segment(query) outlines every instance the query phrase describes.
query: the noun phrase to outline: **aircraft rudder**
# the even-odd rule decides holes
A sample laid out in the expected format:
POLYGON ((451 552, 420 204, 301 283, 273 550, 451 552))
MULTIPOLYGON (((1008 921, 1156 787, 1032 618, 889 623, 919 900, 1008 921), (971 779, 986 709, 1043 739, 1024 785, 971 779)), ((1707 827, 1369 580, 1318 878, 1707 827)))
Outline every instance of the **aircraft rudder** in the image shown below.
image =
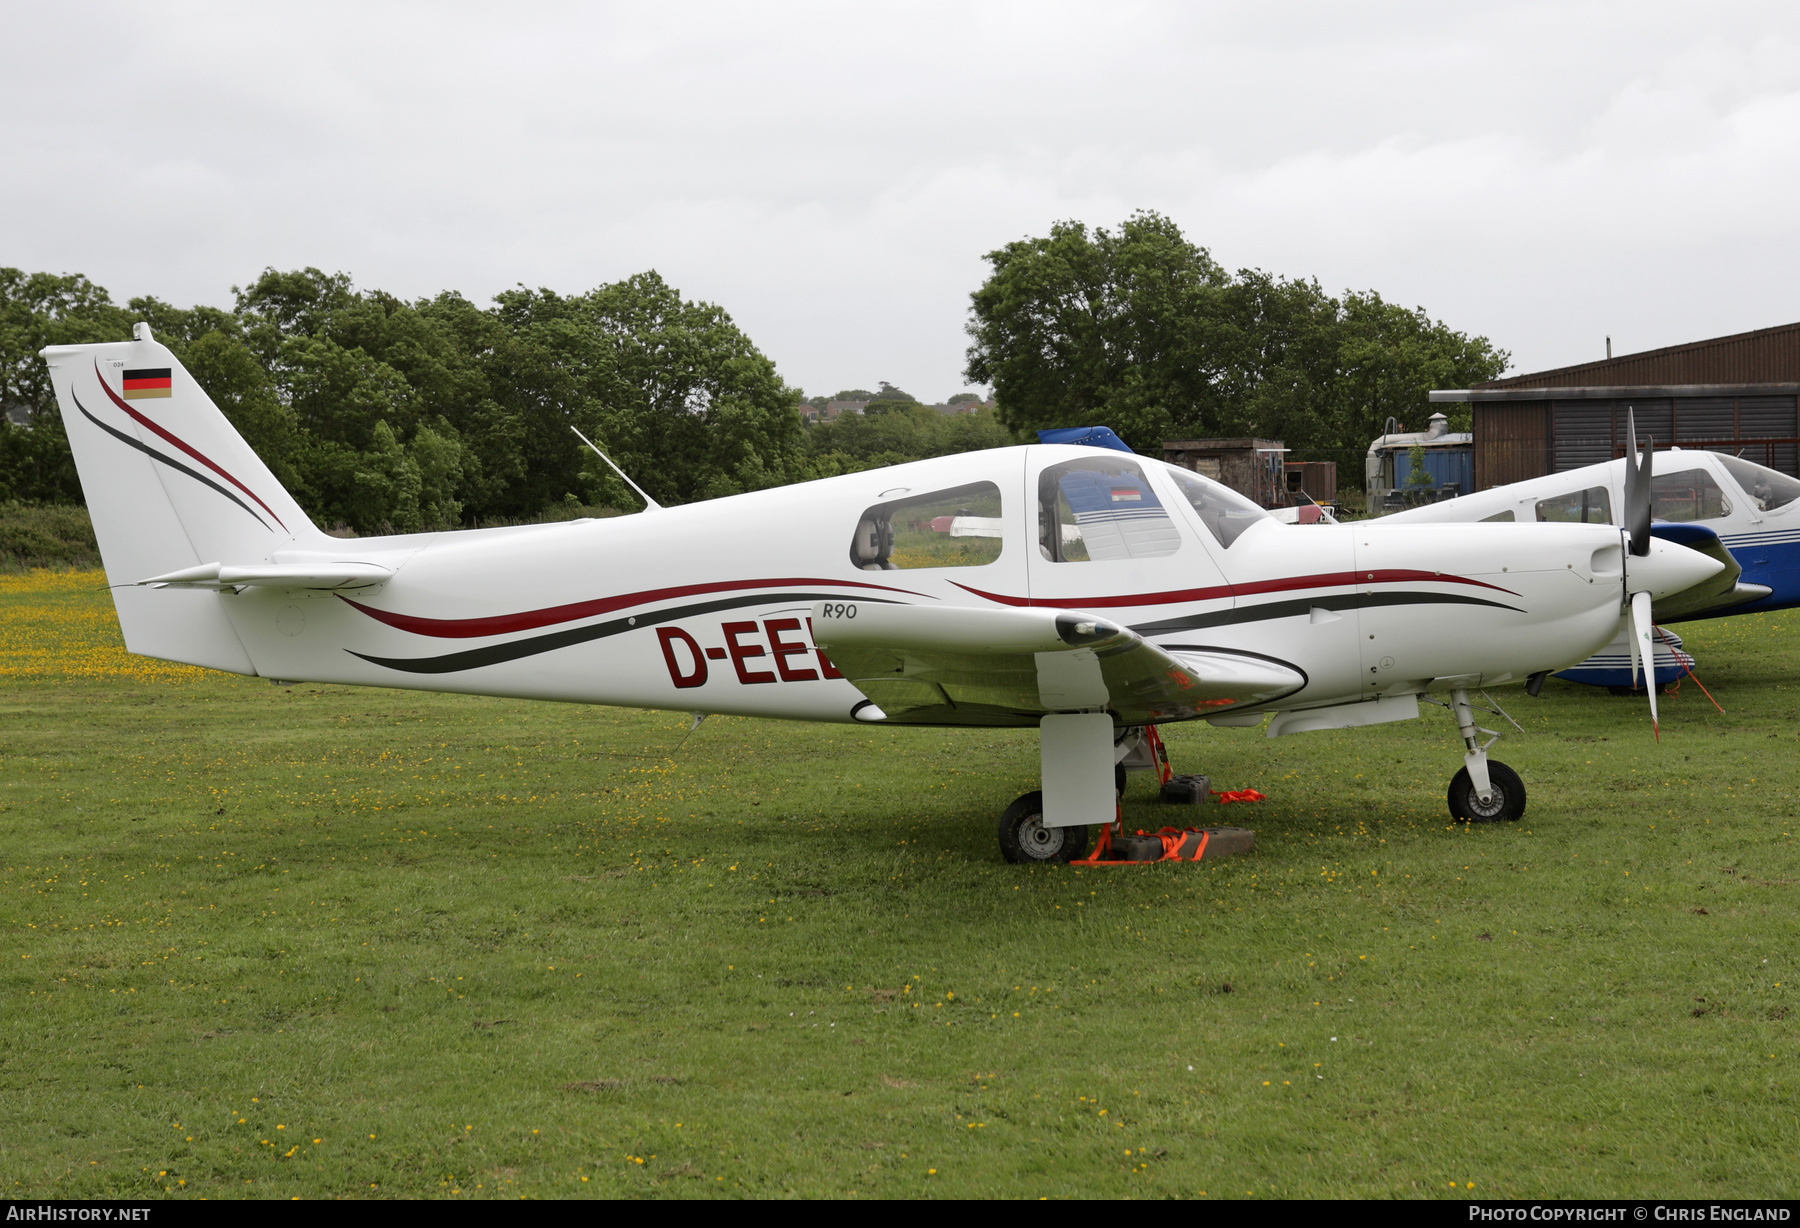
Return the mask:
POLYGON ((51 369, 52 381, 109 578, 114 584, 131 583, 199 563, 265 561, 278 549, 324 537, 177 358, 139 323, 130 342, 51 347, 41 352, 51 369))

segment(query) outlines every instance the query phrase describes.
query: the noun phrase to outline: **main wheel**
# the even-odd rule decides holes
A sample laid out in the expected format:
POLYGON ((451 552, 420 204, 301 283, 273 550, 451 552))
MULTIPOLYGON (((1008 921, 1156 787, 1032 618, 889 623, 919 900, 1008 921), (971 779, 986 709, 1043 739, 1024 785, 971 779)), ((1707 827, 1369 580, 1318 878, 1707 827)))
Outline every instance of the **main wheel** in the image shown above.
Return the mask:
POLYGON ((1487 763, 1492 793, 1490 800, 1484 803, 1476 791, 1466 767, 1457 772, 1450 783, 1447 800, 1450 812, 1457 821, 1485 823, 1489 822, 1516 821, 1522 817, 1526 807, 1526 790, 1519 775, 1505 764, 1491 760, 1487 763))
POLYGON ((1000 819, 998 837, 1003 856, 1008 863, 1023 864, 1067 862, 1086 854, 1089 835, 1087 826, 1051 827, 1042 824, 1042 791, 1033 791, 1018 798, 1007 808, 1000 819))

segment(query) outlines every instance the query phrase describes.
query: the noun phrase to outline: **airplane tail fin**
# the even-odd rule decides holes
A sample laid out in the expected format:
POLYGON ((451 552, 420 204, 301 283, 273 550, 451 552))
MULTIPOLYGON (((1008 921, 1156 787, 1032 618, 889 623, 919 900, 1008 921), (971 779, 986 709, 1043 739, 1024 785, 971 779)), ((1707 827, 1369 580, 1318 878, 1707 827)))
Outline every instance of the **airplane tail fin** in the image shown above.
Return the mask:
POLYGON ((137 324, 131 342, 48 347, 43 350, 128 646, 133 652, 243 673, 255 673, 214 593, 157 591, 133 587, 150 578, 207 564, 239 565, 272 562, 277 550, 322 546, 328 541, 172 353, 153 339, 147 325, 137 324))

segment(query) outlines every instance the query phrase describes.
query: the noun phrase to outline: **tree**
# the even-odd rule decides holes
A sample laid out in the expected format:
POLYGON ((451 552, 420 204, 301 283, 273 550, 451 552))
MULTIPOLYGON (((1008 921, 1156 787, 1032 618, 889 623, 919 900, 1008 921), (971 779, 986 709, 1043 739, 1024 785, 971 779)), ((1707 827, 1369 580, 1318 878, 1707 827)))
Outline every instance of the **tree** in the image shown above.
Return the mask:
POLYGON ((130 315, 111 302, 108 292, 80 275, 27 274, 15 268, 0 268, 0 500, 58 503, 82 503, 80 487, 45 362, 37 355, 46 346, 114 339, 129 335, 130 315), (8 410, 23 410, 29 425, 16 427, 6 416, 8 410))
POLYGON ((578 424, 666 504, 789 482, 805 470, 806 451, 796 399, 771 364, 718 306, 688 301, 652 271, 569 298, 547 290, 507 292, 486 310, 451 292, 411 303, 377 290, 358 291, 347 274, 308 269, 264 272, 235 295, 233 309, 181 308, 146 297, 121 310, 87 279, 0 270, 0 402, 33 411, 32 430, 0 423, 0 498, 79 502, 80 492, 39 349, 53 343, 126 339, 134 320, 146 320, 318 523, 372 532, 426 530, 495 518, 526 519, 574 501, 633 506, 638 498, 578 442, 569 426, 578 424))
POLYGON ((795 393, 781 381, 773 365, 716 305, 686 301, 653 270, 570 299, 548 291, 513 290, 498 296, 496 314, 539 359, 547 381, 566 384, 566 393, 519 406, 542 425, 532 436, 546 449, 541 461, 570 492, 580 489, 629 507, 636 499, 598 459, 581 447, 568 426, 578 425, 659 502, 678 503, 791 482, 803 443, 795 393))
POLYGON ((1142 451, 1155 453, 1165 438, 1252 436, 1283 438, 1293 459, 1355 460, 1389 415, 1423 417, 1430 388, 1466 385, 1500 375, 1509 357, 1485 339, 1456 332, 1423 311, 1399 309, 1371 291, 1331 298, 1316 281, 1289 279, 1251 269, 1228 274, 1163 216, 1141 211, 1114 230, 1058 222, 1047 237, 1017 241, 987 255, 991 275, 973 295, 966 379, 992 384, 1002 422, 1020 432, 1046 427, 1106 424, 1142 451))
POLYGON ((993 273, 974 294, 966 379, 993 385, 1001 421, 1016 430, 1107 423, 1128 440, 1157 441, 1173 433, 1211 433, 1220 420, 1219 368, 1226 351, 1219 336, 1226 323, 1220 296, 1230 280, 1205 250, 1187 242, 1173 222, 1154 213, 1138 213, 1114 231, 1066 221, 1053 226, 1049 237, 1016 241, 986 256, 993 273))
POLYGON ((969 414, 946 415, 914 402, 871 402, 865 415, 845 415, 831 422, 812 423, 806 430, 807 456, 803 469, 806 478, 818 478, 922 459, 1008 445, 1018 441, 988 408, 969 414))

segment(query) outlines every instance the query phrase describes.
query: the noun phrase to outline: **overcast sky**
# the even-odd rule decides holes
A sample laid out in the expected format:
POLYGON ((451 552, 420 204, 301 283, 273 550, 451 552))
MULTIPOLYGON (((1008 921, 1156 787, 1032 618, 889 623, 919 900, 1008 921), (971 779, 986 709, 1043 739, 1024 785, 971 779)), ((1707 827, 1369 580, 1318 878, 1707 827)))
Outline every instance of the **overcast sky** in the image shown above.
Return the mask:
POLYGON ((1800 231, 1800 6, 1789 4, 955 4, 285 5, 0 5, 0 265, 89 275, 114 293, 220 305, 263 267, 318 266, 410 298, 455 288, 479 302, 517 282, 573 293, 653 267, 689 296, 724 305, 791 383, 818 394, 886 379, 929 401, 961 389, 968 296, 984 277, 983 253, 1067 218, 1111 226, 1138 208, 1163 211, 1220 261, 1382 294, 1508 348, 1523 371, 1618 354, 1800 319, 1794 283, 1800 231))

